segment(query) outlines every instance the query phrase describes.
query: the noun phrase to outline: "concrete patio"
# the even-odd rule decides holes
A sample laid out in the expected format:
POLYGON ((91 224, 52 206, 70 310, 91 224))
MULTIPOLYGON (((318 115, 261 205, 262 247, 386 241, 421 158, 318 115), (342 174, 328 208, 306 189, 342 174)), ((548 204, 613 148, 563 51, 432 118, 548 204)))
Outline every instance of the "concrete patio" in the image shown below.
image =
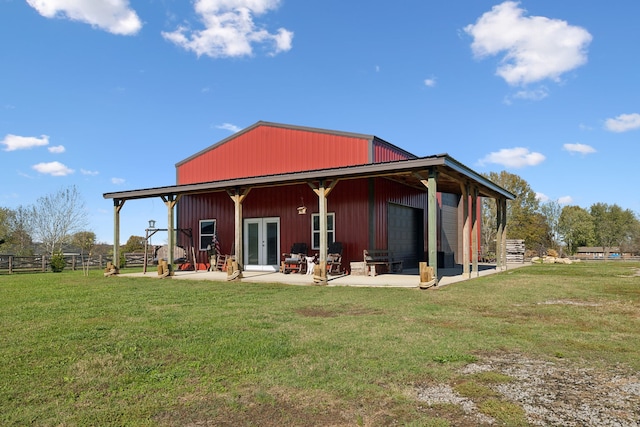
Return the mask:
MULTIPOLYGON (((379 287, 412 288, 418 288, 420 282, 418 269, 405 269, 402 274, 381 274, 374 276, 342 275, 338 276, 328 276, 328 286, 379 287)), ((279 272, 259 271, 244 271, 241 282, 252 283, 278 283, 296 285, 314 285, 313 276, 295 273, 285 274, 279 272)), ((494 264, 479 264, 478 273, 474 273, 469 277, 464 277, 461 265, 446 269, 439 269, 439 278, 437 288, 454 283, 472 279, 478 277, 507 271, 528 265, 528 263, 507 264, 507 270, 498 271, 494 264)), ((207 280, 223 282, 227 281, 227 272, 211 271, 183 271, 179 270, 171 278, 175 280, 207 280)), ((159 278, 155 269, 154 269, 146 272, 122 274, 119 276, 159 278)))

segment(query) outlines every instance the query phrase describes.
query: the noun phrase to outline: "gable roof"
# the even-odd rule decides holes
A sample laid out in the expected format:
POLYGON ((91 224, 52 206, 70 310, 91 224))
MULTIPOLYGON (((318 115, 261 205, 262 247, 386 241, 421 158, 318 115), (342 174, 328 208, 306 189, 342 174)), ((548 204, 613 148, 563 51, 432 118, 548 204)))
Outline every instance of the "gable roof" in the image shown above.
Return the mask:
POLYGON ((258 121, 252 125, 237 132, 220 141, 215 143, 180 161, 175 164, 177 168, 202 155, 210 151, 220 147, 254 130, 259 127, 269 127, 290 130, 294 130, 311 133, 320 134, 365 140, 370 143, 375 142, 389 147, 401 153, 408 158, 417 158, 417 156, 385 140, 374 135, 333 130, 311 127, 286 124, 264 121, 258 121))

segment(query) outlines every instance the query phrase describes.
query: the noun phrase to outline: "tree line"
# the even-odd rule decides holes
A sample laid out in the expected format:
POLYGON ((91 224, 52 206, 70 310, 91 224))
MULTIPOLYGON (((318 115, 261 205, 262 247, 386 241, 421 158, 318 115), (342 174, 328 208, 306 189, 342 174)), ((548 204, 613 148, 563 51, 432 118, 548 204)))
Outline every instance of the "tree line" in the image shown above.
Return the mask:
MULTIPOLYGON (((627 253, 640 254, 640 219, 633 211, 621 208, 618 204, 594 203, 588 208, 572 205, 561 205, 556 201, 540 202, 529 184, 520 176, 503 171, 499 173, 492 172, 484 176, 515 195, 515 200, 507 202, 507 238, 524 240, 527 251, 531 254, 542 255, 551 248, 564 255, 574 255, 580 246, 600 247, 607 256, 614 246, 627 253)), ((482 207, 481 243, 483 252, 495 253, 495 244, 497 225, 495 200, 483 198, 482 207)))
POLYGON ((42 253, 50 255, 61 253, 68 245, 88 255, 96 245, 96 236, 94 232, 87 230, 88 224, 88 215, 81 195, 75 185, 59 190, 51 194, 39 197, 33 205, 19 206, 14 209, 0 207, 0 236, 4 241, 1 252, 18 256, 35 256, 36 246, 40 247, 42 253))
MULTIPOLYGON (((524 239, 527 250, 532 254, 543 255, 549 248, 568 255, 574 254, 580 246, 594 246, 603 248, 603 252, 607 253, 614 247, 619 247, 622 252, 640 254, 640 221, 635 213, 616 204, 595 203, 587 209, 573 205, 562 206, 556 201, 540 202, 529 184, 520 176, 503 171, 499 173, 492 172, 484 176, 515 195, 516 199, 507 203, 507 239, 524 239)), ((112 249, 109 245, 96 243, 96 234, 88 230, 88 215, 81 195, 75 185, 38 198, 34 204, 13 209, 0 207, 0 239, 5 240, 0 249, 2 253, 23 256, 35 255, 36 242, 41 246, 43 253, 51 255, 62 252, 66 246, 85 254, 108 254, 112 249)), ((495 200, 486 198, 482 202, 481 246, 484 254, 495 253, 497 223, 495 200)), ((127 253, 143 250, 145 237, 131 236, 123 248, 127 253)))

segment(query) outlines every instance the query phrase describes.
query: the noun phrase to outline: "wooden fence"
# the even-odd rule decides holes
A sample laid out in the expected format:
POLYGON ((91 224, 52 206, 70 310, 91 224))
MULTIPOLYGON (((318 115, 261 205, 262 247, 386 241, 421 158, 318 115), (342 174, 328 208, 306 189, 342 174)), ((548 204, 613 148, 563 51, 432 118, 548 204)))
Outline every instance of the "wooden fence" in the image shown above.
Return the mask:
MULTIPOLYGON (((51 271, 51 255, 37 256, 24 256, 0 255, 0 274, 9 274, 27 272, 44 272, 51 271)), ((83 265, 87 266, 92 269, 100 269, 105 268, 107 262, 111 261, 113 257, 100 255, 90 257, 86 255, 73 254, 64 256, 66 263, 65 269, 70 270, 81 270, 83 265)), ((144 254, 136 253, 124 253, 126 266, 144 266, 144 254)), ((153 263, 153 259, 149 259, 148 264, 153 263)))

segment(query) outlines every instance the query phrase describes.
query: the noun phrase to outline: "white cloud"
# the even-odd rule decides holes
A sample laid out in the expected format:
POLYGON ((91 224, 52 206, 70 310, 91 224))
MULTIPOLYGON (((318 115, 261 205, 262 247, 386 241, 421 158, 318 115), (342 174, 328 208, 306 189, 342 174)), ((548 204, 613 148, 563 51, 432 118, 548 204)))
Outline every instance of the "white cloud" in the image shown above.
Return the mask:
POLYGON ((98 175, 99 173, 98 171, 94 171, 82 169, 80 169, 81 174, 85 175, 94 176, 98 175))
MULTIPOLYGON (((572 203, 574 199, 570 196, 562 196, 556 200, 559 205, 567 205, 572 203)), ((552 199, 544 193, 536 192, 536 199, 541 203, 546 203, 548 202, 552 199)))
POLYGON ((579 143, 571 144, 573 143, 567 143, 563 145, 563 149, 570 152, 571 153, 575 153, 586 154, 595 153, 596 151, 594 148, 588 145, 579 143))
POLYGON ((557 200, 560 205, 568 205, 572 203, 573 203, 573 198, 570 196, 563 196, 559 198, 557 200))
POLYGON ((48 151, 51 153, 57 154, 64 153, 65 151, 65 147, 61 145, 57 145, 59 146, 53 146, 48 148, 48 151))
POLYGON ((523 90, 516 92, 513 96, 514 98, 519 99, 532 100, 536 101, 544 99, 548 96, 548 91, 546 87, 541 87, 534 90, 523 90))
POLYGON ((138 16, 134 10, 129 7, 129 0, 90 1, 92 0, 27 0, 28 4, 35 9, 43 16, 49 18, 66 18, 72 20, 83 22, 117 35, 132 35, 137 33, 141 29, 142 24, 138 16))
POLYGON ((113 184, 120 185, 125 183, 125 179, 121 178, 117 178, 115 177, 110 179, 113 184))
POLYGON ((41 146, 45 146, 49 144, 49 137, 42 134, 40 138, 34 137, 26 137, 9 134, 7 134, 0 144, 5 145, 4 151, 12 151, 24 149, 30 149, 34 147, 41 146))
POLYGON ((538 201, 542 203, 545 203, 551 199, 546 195, 544 193, 536 192, 536 194, 535 196, 538 201))
POLYGON ((75 172, 71 169, 65 165, 59 162, 55 161, 56 162, 43 163, 39 163, 31 167, 38 172, 43 174, 47 174, 53 176, 66 176, 75 172))
POLYGON ((636 113, 631 114, 621 114, 615 118, 611 118, 606 120, 605 125, 606 129, 613 132, 624 132, 640 128, 640 114, 636 113))
POLYGON ((537 165, 545 160, 545 156, 540 153, 535 152, 531 152, 527 149, 522 147, 514 147, 516 148, 502 149, 497 152, 492 152, 479 161, 480 165, 484 165, 488 163, 497 164, 507 167, 518 168, 537 165))
POLYGON ((539 16, 524 17, 526 10, 519 8, 519 2, 507 1, 493 7, 479 18, 476 23, 465 27, 464 31, 473 37, 472 48, 474 55, 479 58, 504 54, 496 73, 511 85, 521 85, 548 79, 558 81, 561 75, 582 65, 587 62, 586 49, 593 37, 583 28, 569 25, 566 21, 539 16))
POLYGON ((164 38, 189 51, 193 51, 199 56, 206 55, 213 58, 224 57, 236 57, 253 55, 253 45, 269 45, 271 49, 271 55, 290 50, 293 37, 293 32, 280 27, 275 33, 271 33, 264 29, 256 26, 254 22, 254 16, 258 16, 279 7, 280 0, 196 0, 194 8, 205 28, 201 30, 192 30, 184 26, 179 26, 174 32, 161 32, 164 38))
POLYGON ((425 79, 424 82, 425 86, 430 87, 435 87, 436 85, 436 79, 434 78, 427 78, 429 79, 425 79))
POLYGON ((241 128, 235 125, 228 123, 223 123, 223 124, 216 126, 216 128, 230 131, 235 133, 241 130, 241 128))

